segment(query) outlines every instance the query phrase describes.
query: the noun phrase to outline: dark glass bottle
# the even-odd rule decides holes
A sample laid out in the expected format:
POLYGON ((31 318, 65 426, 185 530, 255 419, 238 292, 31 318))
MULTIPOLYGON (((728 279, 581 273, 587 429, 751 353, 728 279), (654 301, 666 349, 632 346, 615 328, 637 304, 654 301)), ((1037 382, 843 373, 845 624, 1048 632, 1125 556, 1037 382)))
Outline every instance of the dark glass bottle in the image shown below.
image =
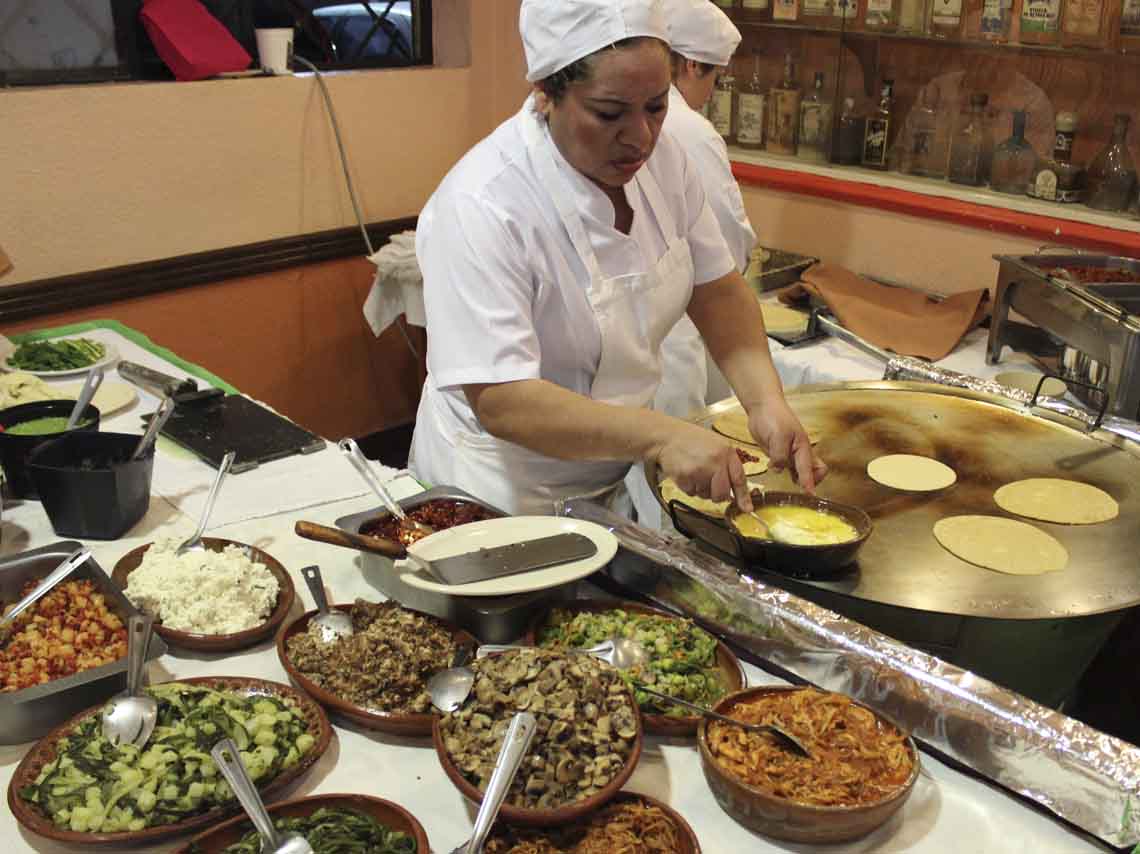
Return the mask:
POLYGON ((1036 167, 1037 157, 1032 147, 1025 139, 1027 116, 1026 111, 1014 111, 1011 137, 1004 141, 995 149, 991 169, 991 188, 998 192, 1023 195, 1036 167))
POLYGON ((863 147, 865 132, 865 119, 856 112, 854 99, 849 97, 844 100, 843 109, 835 128, 835 140, 832 150, 832 161, 844 165, 858 165, 862 159, 863 147))
POLYGON ((1088 169, 1086 205, 1095 209, 1107 211, 1124 211, 1128 206, 1137 181, 1137 173, 1126 142, 1131 117, 1122 113, 1115 116, 1112 142, 1092 161, 1088 169))
POLYGON ((868 117, 866 121, 862 153, 862 164, 866 167, 885 171, 888 167, 888 160, 893 133, 893 80, 883 79, 880 97, 877 107, 868 117))
POLYGON ((1052 156, 1040 160, 1027 189, 1028 195, 1044 200, 1062 203, 1076 203, 1081 201, 1084 194, 1086 182, 1086 171, 1077 164, 1072 163, 1077 121, 1075 114, 1068 112, 1061 112, 1056 115, 1056 136, 1052 156))

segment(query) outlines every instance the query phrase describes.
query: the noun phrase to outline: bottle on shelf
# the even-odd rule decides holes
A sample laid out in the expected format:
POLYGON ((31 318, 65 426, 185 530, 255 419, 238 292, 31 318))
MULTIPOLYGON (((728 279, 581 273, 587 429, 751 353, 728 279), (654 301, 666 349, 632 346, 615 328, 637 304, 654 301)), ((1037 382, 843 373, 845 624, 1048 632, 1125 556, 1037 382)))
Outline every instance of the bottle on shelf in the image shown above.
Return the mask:
POLYGON ((993 148, 986 115, 988 95, 984 93, 973 93, 969 100, 969 111, 952 139, 949 159, 948 178, 953 183, 975 186, 983 186, 988 183, 993 148))
POLYGON ((1086 183, 1086 170, 1071 162, 1076 133, 1077 121, 1075 114, 1068 112, 1061 112, 1056 115, 1056 135, 1052 155, 1039 161, 1027 189, 1028 196, 1061 203, 1079 203, 1082 199, 1086 183))
POLYGON ((1012 0, 983 0, 978 25, 977 37, 985 41, 997 43, 1003 43, 1009 41, 1013 15, 1012 0))
POLYGON ((842 112, 835 126, 833 138, 831 161, 843 165, 856 165, 861 164, 866 120, 856 112, 854 98, 848 97, 844 99, 842 112))
POLYGON ((724 9, 729 10, 736 8, 737 4, 736 0, 712 0, 716 5, 724 9))
POLYGON ((961 35, 963 19, 963 0, 932 0, 930 8, 929 21, 927 29, 930 35, 938 38, 953 39, 958 39, 961 35))
POLYGON ((793 22, 798 20, 800 15, 800 4, 799 0, 773 0, 772 17, 774 21, 787 22, 793 22))
POLYGON ((1127 138, 1130 121, 1129 114, 1120 113, 1115 116, 1112 141, 1091 162, 1087 172, 1087 189, 1085 203, 1091 208, 1107 211, 1123 211, 1128 207, 1137 184, 1137 173, 1128 147, 1127 138))
POLYGON ((767 114, 767 89, 762 82, 761 71, 761 51, 755 48, 753 52, 754 60, 752 76, 740 86, 737 97, 737 124, 736 143, 739 147, 753 150, 763 148, 765 127, 767 114))
POLYGON ((940 120, 938 89, 925 86, 920 95, 919 101, 909 114, 904 137, 902 170, 910 174, 932 178, 944 179, 946 175, 949 145, 947 122, 940 120))
POLYGON ((712 96, 709 102, 709 119, 716 131, 725 139, 726 143, 732 143, 735 139, 735 79, 731 74, 726 72, 718 77, 712 96))
POLYGON ((802 93, 795 76, 795 69, 792 55, 789 51, 785 56, 783 79, 779 85, 771 89, 769 95, 769 125, 767 139, 767 150, 774 153, 792 155, 796 154, 796 142, 802 93))
POLYGON ((1132 53, 1140 53, 1140 0, 1123 0, 1123 4, 1119 27, 1119 47, 1123 52, 1132 53))
POLYGON ((799 0, 800 6, 800 21, 806 25, 822 27, 831 27, 834 23, 832 18, 833 0, 799 0))
POLYGON ((740 11, 743 16, 752 21, 766 20, 772 17, 772 7, 771 0, 741 0, 740 11))
POLYGON ((925 34, 928 21, 928 0, 902 0, 900 8, 898 32, 913 35, 920 35, 925 34))
POLYGON ((832 136, 832 104, 824 92, 824 73, 816 71, 812 92, 802 100, 800 107, 799 134, 797 156, 802 159, 818 162, 827 162, 830 153, 829 148, 832 136))
POLYGON ((830 26, 849 30, 855 28, 859 13, 859 0, 831 0, 832 21, 830 26))
POLYGON ((1061 8, 1060 0, 1023 0, 1021 15, 1019 39, 1022 44, 1051 45, 1058 43, 1061 8))
MULTIPOLYGON (((1061 45, 1068 47, 1084 47, 1101 48, 1106 45, 1109 3, 1104 0, 1064 0, 1061 18, 1061 45)), ((1121 0, 1117 0, 1118 7, 1121 0)))
POLYGON ((864 26, 867 30, 879 32, 896 32, 900 27, 900 21, 904 5, 903 0, 866 0, 866 9, 864 17, 864 26))
POLYGON ((888 161, 893 134, 893 80, 883 79, 877 106, 866 119, 861 158, 862 166, 884 171, 888 168, 888 161))
POLYGON ((1003 193, 1020 195, 1024 193, 1036 167, 1037 155, 1025 138, 1027 114, 1024 110, 1017 110, 1012 113, 1012 135, 996 147, 992 160, 990 182, 991 189, 1003 193))

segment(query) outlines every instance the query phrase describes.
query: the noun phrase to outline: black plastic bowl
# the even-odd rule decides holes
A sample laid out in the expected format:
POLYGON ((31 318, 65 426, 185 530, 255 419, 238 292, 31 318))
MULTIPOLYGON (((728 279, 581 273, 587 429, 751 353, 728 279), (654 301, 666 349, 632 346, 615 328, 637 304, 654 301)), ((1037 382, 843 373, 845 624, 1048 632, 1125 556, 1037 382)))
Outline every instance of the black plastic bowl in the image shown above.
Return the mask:
MULTIPOLYGON (((75 405, 75 400, 51 400, 18 405, 0 411, 0 460, 4 472, 7 492, 11 498, 38 498, 37 492, 26 470, 26 458, 35 448, 64 434, 51 434, 27 436, 10 434, 7 429, 19 423, 42 417, 68 417, 75 405)), ((89 404, 80 420, 82 425, 69 432, 97 432, 101 413, 96 407, 89 404)))
POLYGON ((38 446, 27 458, 27 470, 54 529, 61 536, 98 539, 117 539, 128 531, 146 514, 149 504, 154 456, 154 444, 140 460, 128 460, 141 437, 137 435, 105 432, 71 431, 38 446))

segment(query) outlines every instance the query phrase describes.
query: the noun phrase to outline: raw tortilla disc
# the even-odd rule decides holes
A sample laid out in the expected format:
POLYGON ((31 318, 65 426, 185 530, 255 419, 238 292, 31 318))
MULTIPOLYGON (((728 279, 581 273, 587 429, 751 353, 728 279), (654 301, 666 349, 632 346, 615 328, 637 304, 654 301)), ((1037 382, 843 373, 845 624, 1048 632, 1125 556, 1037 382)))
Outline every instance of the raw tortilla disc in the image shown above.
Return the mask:
POLYGON ((1004 510, 1017 515, 1059 524, 1091 524, 1103 522, 1116 518, 1119 513, 1119 505, 1109 494, 1098 488, 1081 482, 1051 478, 1032 478, 1005 484, 994 493, 994 501, 1004 510))
POLYGON ((808 315, 802 312, 784 306, 778 303, 766 302, 760 304, 765 330, 770 333, 786 335, 799 334, 805 332, 808 324, 808 315))
POLYGON ((972 564, 1003 573, 1018 575, 1036 575, 1064 569, 1068 560, 1068 552, 1056 539, 1028 523, 996 516, 963 515, 941 519, 934 526, 933 533, 940 545, 959 558, 972 564))
POLYGON ((667 506, 671 500, 676 500, 685 505, 708 515, 723 518, 730 504, 730 501, 716 502, 709 499, 692 496, 684 492, 672 478, 666 478, 659 485, 662 499, 667 506))
POLYGON ((870 478, 883 485, 898 490, 912 492, 924 492, 941 490, 953 485, 958 477, 953 469, 932 458, 907 454, 894 454, 875 458, 868 463, 867 473, 870 478))
MULTIPOLYGON (((1038 384, 1041 380, 1041 375, 1028 371, 1012 371, 998 374, 995 378, 996 382, 1031 394, 1035 392, 1038 384)), ((1068 389, 1065 383, 1058 379, 1050 377, 1043 383, 1040 394, 1044 397, 1058 397, 1064 395, 1068 389)))
MULTIPOLYGON (((748 428, 747 414, 740 412, 720 416, 715 419, 712 426, 715 431, 729 438, 753 447, 759 447, 757 440, 753 437, 748 428)), ((821 432, 816 429, 805 424, 804 427, 808 434, 810 443, 814 445, 820 440, 821 432)))

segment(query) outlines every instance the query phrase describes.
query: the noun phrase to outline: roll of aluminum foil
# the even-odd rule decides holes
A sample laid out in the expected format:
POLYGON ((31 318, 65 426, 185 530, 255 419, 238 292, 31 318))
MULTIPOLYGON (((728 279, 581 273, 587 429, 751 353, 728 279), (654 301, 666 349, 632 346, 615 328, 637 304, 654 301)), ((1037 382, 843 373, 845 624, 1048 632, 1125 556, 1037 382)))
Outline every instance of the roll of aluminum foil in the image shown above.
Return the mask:
POLYGON ((920 741, 1009 790, 1034 801, 1056 815, 1115 847, 1140 843, 1140 749, 969 672, 906 645, 780 589, 763 584, 681 538, 669 538, 634 523, 594 503, 576 499, 563 503, 561 514, 599 523, 614 533, 623 547, 607 571, 620 585, 635 589, 667 608, 696 617, 714 631, 764 659, 824 689, 844 693, 867 704, 911 732, 920 741))

